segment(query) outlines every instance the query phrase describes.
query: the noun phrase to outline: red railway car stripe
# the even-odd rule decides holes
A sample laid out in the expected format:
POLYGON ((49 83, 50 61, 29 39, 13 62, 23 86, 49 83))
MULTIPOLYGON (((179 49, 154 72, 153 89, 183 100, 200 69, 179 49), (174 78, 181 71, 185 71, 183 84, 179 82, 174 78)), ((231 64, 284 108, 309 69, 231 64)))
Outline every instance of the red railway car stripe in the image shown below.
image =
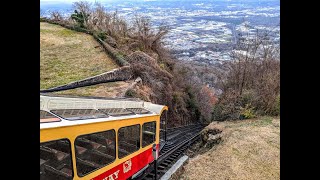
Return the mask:
MULTIPOLYGON (((132 158, 107 171, 93 178, 92 180, 125 180, 130 177, 136 173, 144 167, 153 161, 154 159, 152 155, 152 148, 150 148, 132 158)), ((159 144, 157 144, 157 151, 159 151, 159 144)))

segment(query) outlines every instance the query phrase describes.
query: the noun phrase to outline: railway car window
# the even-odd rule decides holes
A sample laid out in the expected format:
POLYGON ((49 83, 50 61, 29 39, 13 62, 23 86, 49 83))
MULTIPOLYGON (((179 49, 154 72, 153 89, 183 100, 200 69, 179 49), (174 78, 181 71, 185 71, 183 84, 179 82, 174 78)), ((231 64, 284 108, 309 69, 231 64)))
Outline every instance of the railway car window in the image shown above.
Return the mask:
POLYGON ((67 120, 76 120, 91 119, 100 118, 104 118, 108 117, 107 115, 97 110, 93 109, 54 109, 56 110, 51 110, 51 112, 67 120))
POLYGON ((92 134, 82 135, 76 138, 75 142, 76 156, 76 163, 78 176, 82 177, 113 162, 116 158, 115 139, 115 130, 109 130, 107 131, 92 134))
POLYGON ((120 128, 118 131, 118 157, 121 158, 122 158, 140 149, 140 125, 132 125, 134 126, 129 126, 120 128))
POLYGON ((109 115, 113 116, 117 116, 130 115, 134 115, 134 113, 123 108, 107 108, 103 109, 98 109, 101 111, 109 115))
POLYGON ((147 114, 151 113, 151 112, 143 108, 126 108, 126 109, 135 113, 136 114, 147 114))
POLYGON ((142 127, 142 147, 144 147, 155 142, 156 136, 156 122, 147 122, 149 123, 144 123, 142 127))
POLYGON ((72 161, 71 152, 71 148, 70 141, 66 139, 60 139, 62 140, 57 140, 48 142, 40 143, 40 180, 71 180, 73 177, 72 161))
POLYGON ((40 110, 40 123, 51 122, 58 122, 61 120, 48 112, 43 110, 40 110))

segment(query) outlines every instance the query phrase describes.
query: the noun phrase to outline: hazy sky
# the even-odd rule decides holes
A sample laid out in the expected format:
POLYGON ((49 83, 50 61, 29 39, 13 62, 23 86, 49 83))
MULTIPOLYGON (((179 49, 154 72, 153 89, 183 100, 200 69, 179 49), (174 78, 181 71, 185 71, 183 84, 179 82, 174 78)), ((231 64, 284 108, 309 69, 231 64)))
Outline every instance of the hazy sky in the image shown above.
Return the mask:
MULTIPOLYGON (((73 2, 78 0, 40 0, 40 2, 73 2)), ((88 1, 96 1, 94 0, 85 0, 88 1)), ((107 0, 103 0, 105 1, 107 0)))
MULTIPOLYGON (((40 0, 40 2, 72 2, 79 1, 81 0, 40 0)), ((95 2, 96 1, 101 2, 116 1, 120 1, 118 0, 84 0, 83 1, 95 2)), ((237 0, 239 1, 268 1, 268 0, 237 0)), ((236 0, 224 0, 225 1, 238 1, 236 0)), ((140 0, 141 1, 149 1, 147 0, 140 0)), ((140 1, 138 0, 136 0, 136 1, 140 1)), ((220 0, 220 1, 224 1, 222 0, 220 0)), ((198 0, 194 0, 196 1, 198 0)), ((271 1, 273 0, 270 0, 271 1)))
MULTIPOLYGON (((56 4, 57 3, 71 3, 77 1, 81 1, 96 2, 94 1, 101 2, 110 2, 114 1, 112 2, 119 1, 126 1, 124 0, 40 0, 40 4, 41 2, 46 3, 52 3, 56 4)), ((238 1, 242 2, 241 1, 245 2, 248 1, 248 2, 253 1, 281 1, 279 0, 211 0, 214 1, 224 1, 229 2, 227 1, 232 2, 238 1)), ((153 0, 132 0, 135 1, 155 1, 153 0)), ((171 1, 169 0, 162 0, 165 1, 171 1)), ((186 0, 179 0, 182 1, 188 1, 186 0)), ((158 1, 162 1, 160 0, 155 0, 158 1)), ((200 1, 198 0, 193 0, 196 1, 200 1)), ((187 0, 189 1, 191 0, 187 0)))
MULTIPOLYGON (((40 0, 40 4, 42 2, 58 2, 71 3, 77 1, 81 1, 79 0, 40 0)), ((103 2, 114 1, 116 0, 85 0, 83 1, 93 2, 97 1, 98 2, 103 2)))

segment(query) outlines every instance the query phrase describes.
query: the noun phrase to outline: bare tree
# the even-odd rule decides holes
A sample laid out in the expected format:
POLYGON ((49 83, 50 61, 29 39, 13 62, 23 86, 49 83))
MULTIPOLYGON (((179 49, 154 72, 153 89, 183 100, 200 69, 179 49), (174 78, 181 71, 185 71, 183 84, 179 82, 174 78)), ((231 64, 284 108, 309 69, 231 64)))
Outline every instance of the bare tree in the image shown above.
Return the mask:
POLYGON ((91 19, 92 17, 92 23, 95 28, 99 30, 103 30, 108 29, 108 25, 110 21, 110 17, 109 16, 106 12, 105 8, 104 7, 101 3, 97 2, 93 5, 95 6, 93 11, 92 14, 91 19))
POLYGON ((50 12, 50 18, 55 21, 63 21, 64 19, 60 12, 58 11, 54 11, 50 12))
POLYGON ((274 114, 274 108, 276 105, 280 92, 280 55, 279 57, 280 50, 279 45, 270 39, 270 34, 257 32, 256 36, 242 35, 239 37, 237 45, 231 54, 232 60, 224 63, 223 66, 225 69, 221 71, 214 71, 219 81, 219 88, 223 90, 223 93, 219 100, 220 105, 224 106, 224 109, 229 109, 229 114, 237 112, 242 108, 247 107, 248 104, 261 113, 274 114))
POLYGON ((77 1, 79 2, 74 2, 73 5, 73 7, 79 11, 80 12, 84 14, 91 14, 92 10, 91 12, 91 3, 90 3, 87 1, 77 1))
POLYGON ((163 25, 159 26, 158 30, 156 32, 153 28, 152 30, 152 25, 150 19, 146 17, 139 15, 135 15, 135 17, 133 21, 133 26, 131 29, 131 34, 129 34, 129 38, 130 37, 137 40, 143 45, 144 49, 149 50, 147 49, 157 50, 160 45, 161 41, 165 34, 167 34, 169 30, 168 27, 163 25))
POLYGON ((128 30, 126 21, 119 17, 118 12, 116 11, 112 13, 108 13, 102 4, 96 1, 92 7, 92 4, 85 1, 81 1, 79 2, 75 2, 74 5, 75 10, 75 14, 73 15, 75 20, 78 20, 79 23, 88 29, 97 31, 108 34, 110 36, 115 37, 113 38, 125 37, 127 33, 128 30))
POLYGON ((88 26, 89 23, 88 23, 90 16, 92 12, 91 7, 91 3, 90 3, 87 1, 78 1, 80 2, 75 2, 74 1, 73 6, 75 9, 75 15, 74 13, 75 20, 77 15, 79 20, 80 19, 81 21, 81 25, 82 23, 84 27, 86 27, 91 28, 89 27, 88 26))

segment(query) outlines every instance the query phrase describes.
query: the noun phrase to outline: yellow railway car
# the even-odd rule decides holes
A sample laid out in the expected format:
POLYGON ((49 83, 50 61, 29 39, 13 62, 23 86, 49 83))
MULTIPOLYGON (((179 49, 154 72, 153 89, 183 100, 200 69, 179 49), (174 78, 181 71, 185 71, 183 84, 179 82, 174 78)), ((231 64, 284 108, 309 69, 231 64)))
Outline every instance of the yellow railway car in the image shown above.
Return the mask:
POLYGON ((134 177, 145 169, 157 156, 159 150, 160 134, 160 118, 162 113, 168 109, 166 106, 154 104, 149 102, 127 99, 84 98, 76 97, 49 96, 40 94, 40 180, 60 179, 64 180, 75 179, 113 180, 120 179, 129 179, 134 177))

